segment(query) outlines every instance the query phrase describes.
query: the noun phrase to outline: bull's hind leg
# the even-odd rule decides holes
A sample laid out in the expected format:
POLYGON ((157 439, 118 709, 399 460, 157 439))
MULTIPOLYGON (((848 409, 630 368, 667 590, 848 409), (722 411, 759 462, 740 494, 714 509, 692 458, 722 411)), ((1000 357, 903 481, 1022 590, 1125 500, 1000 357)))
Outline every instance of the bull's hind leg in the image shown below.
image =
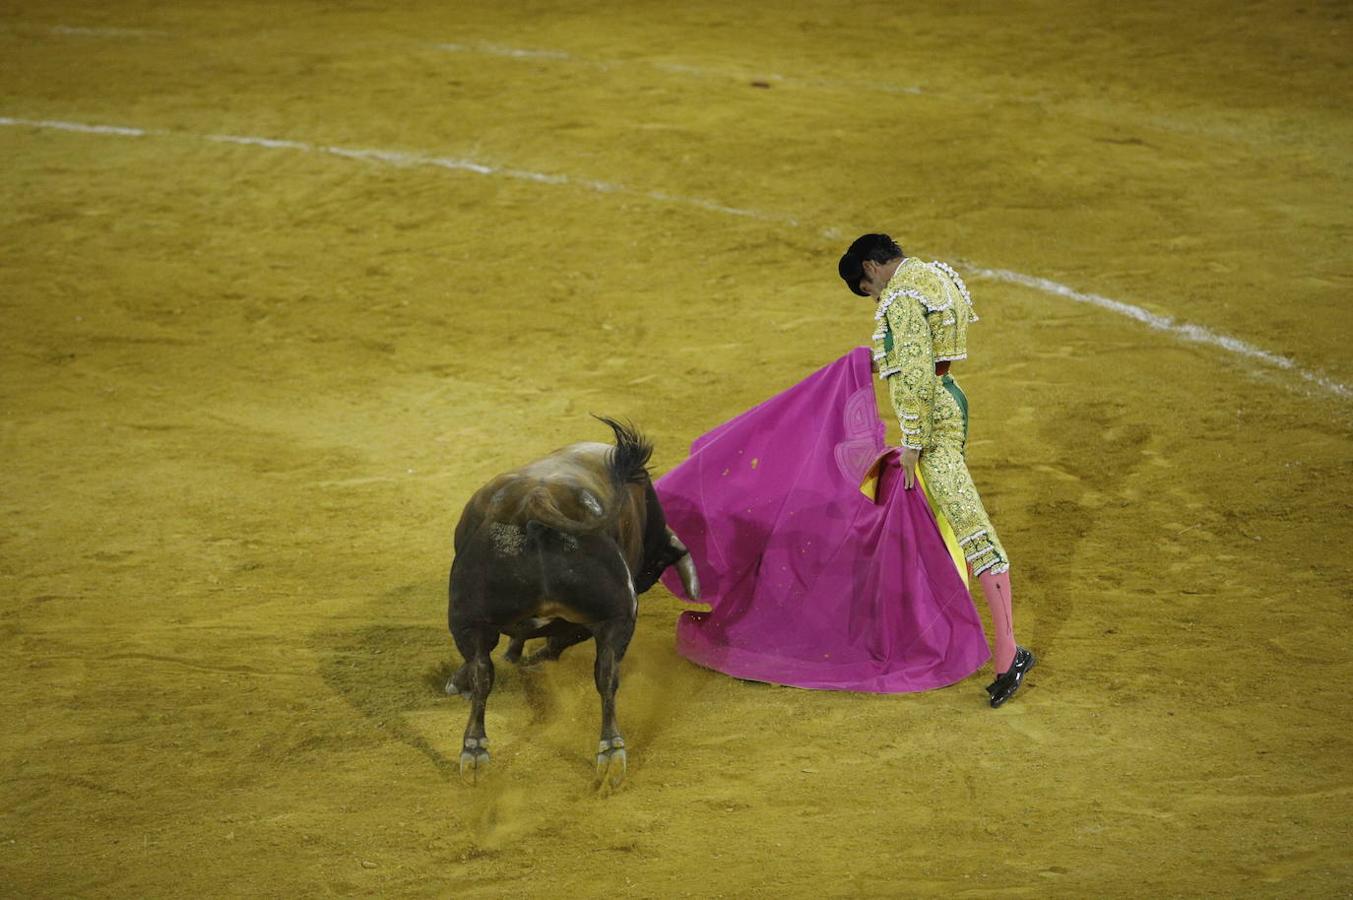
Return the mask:
POLYGON ((599 787, 604 790, 614 789, 622 783, 626 775, 627 763, 624 739, 616 723, 615 702, 620 680, 619 667, 635 629, 636 619, 632 613, 605 621, 592 627, 596 642, 597 653, 594 671, 596 686, 601 698, 602 716, 601 734, 596 762, 599 787))
POLYGON ((462 751, 460 755, 460 771, 463 779, 470 783, 476 783, 486 772, 489 761, 488 744, 484 723, 487 699, 494 682, 494 666, 490 655, 500 639, 497 627, 480 625, 464 626, 453 623, 451 630, 454 641, 466 662, 460 671, 452 678, 453 682, 464 673, 463 680, 470 694, 471 710, 464 734, 462 751))

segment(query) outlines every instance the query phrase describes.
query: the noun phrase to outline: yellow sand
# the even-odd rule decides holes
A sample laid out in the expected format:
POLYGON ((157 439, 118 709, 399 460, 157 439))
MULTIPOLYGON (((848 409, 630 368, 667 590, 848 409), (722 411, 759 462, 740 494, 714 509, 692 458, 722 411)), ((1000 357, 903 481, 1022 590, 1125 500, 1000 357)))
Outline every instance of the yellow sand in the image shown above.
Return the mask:
POLYGON ((1349 605, 1353 430, 1350 288, 1350 10, 1347 4, 1021 2, 1000 4, 674 3, 97 3, 0 5, 0 116, 153 129, 139 136, 0 124, 0 895, 17 896, 389 895, 450 897, 1345 896, 1353 887, 1349 605), (746 684, 693 667, 673 652, 677 602, 659 588, 645 597, 618 704, 631 755, 628 785, 607 799, 590 788, 599 713, 586 645, 538 674, 501 666, 488 714, 494 773, 472 790, 455 773, 466 706, 439 693, 454 657, 444 625, 450 534, 466 497, 490 475, 573 440, 606 437, 588 411, 632 417, 656 440, 658 473, 681 460, 692 437, 869 339, 872 305, 845 292, 833 268, 850 237, 878 228, 966 273, 981 318, 958 374, 972 402, 971 468, 1014 562, 1017 634, 1042 660, 1019 697, 997 712, 985 706, 986 671, 951 689, 915 696, 842 695, 746 684), (1294 361, 1287 369, 1042 290, 979 275, 984 267, 1036 276, 1206 328, 1294 361), (205 139, 209 134, 292 140, 292 148, 205 139), (407 153, 355 158, 322 148, 407 153))

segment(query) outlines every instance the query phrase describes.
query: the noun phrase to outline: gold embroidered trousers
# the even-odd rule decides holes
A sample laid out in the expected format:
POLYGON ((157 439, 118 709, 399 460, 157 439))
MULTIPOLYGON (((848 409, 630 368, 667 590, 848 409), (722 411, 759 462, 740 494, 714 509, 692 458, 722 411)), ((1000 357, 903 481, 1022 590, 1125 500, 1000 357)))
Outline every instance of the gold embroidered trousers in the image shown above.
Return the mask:
POLYGON ((978 494, 966 465, 965 450, 967 431, 967 401, 957 383, 948 375, 935 378, 930 434, 919 458, 919 467, 927 490, 952 527, 973 576, 978 576, 988 571, 999 573, 1009 570, 1008 558, 978 494))

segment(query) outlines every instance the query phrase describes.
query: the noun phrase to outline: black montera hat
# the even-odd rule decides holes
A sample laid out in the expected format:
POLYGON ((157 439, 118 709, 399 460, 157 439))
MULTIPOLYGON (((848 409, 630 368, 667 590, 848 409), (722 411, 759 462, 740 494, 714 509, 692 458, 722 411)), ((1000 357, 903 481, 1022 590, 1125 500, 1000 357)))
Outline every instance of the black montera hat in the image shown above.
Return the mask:
POLYGON ((883 263, 903 255, 901 248, 889 235, 881 233, 869 233, 861 236, 854 241, 839 261, 838 272, 852 292, 860 296, 870 296, 860 288, 860 281, 864 275, 863 262, 867 260, 883 263))

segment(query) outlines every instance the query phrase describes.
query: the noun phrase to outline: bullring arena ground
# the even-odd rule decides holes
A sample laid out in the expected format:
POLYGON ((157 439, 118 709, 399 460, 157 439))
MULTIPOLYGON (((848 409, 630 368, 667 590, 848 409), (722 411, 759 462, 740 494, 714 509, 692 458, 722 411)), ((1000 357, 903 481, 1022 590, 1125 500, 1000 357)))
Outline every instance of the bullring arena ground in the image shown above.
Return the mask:
POLYGON ((1349 605, 1353 434, 1349 3, 963 3, 167 2, 0 5, 0 393, 3 445, 0 549, 0 893, 7 896, 880 897, 907 896, 1348 896, 1353 887, 1349 605), (813 692, 740 682, 690 665, 673 650, 679 603, 660 587, 644 597, 618 703, 631 750, 628 783, 611 797, 591 788, 598 713, 588 645, 539 673, 501 665, 487 720, 496 755, 489 780, 467 788, 456 771, 465 704, 440 692, 455 657, 444 624, 451 532, 464 499, 489 476, 567 442, 606 437, 588 411, 632 417, 656 441, 655 473, 681 461, 692 438, 869 339, 872 306, 844 292, 833 265, 852 236, 888 229, 915 255, 948 260, 966 274, 981 318, 960 376, 974 405, 971 466, 1014 561, 1017 633, 1042 661, 1014 701, 996 712, 985 706, 986 673, 932 694, 884 696, 813 692))

